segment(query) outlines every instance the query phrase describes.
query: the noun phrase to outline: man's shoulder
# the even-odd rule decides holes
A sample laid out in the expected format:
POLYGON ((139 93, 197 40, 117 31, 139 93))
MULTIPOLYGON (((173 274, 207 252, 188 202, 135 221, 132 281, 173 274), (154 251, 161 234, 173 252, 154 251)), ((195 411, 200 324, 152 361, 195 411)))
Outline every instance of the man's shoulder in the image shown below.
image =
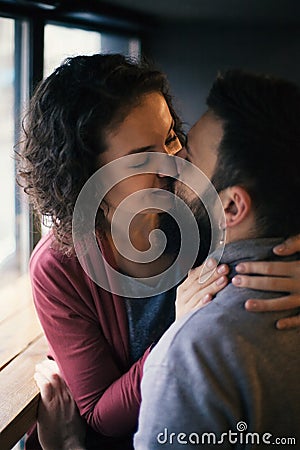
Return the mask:
MULTIPOLYGON (((238 288, 231 284, 222 290, 211 303, 202 308, 190 313, 170 327, 157 344, 149 358, 148 365, 161 365, 172 366, 173 361, 181 361, 182 365, 192 366, 194 359, 211 362, 215 360, 217 364, 222 360, 227 361, 229 356, 232 364, 236 361, 247 359, 247 351, 249 350, 252 356, 256 355, 256 348, 260 348, 268 354, 272 343, 289 352, 297 338, 296 333, 291 332, 284 336, 276 329, 275 324, 278 319, 287 315, 286 311, 279 312, 257 313, 247 311, 244 306, 245 302, 251 295, 251 290, 238 288)), ((261 293, 260 298, 268 298, 271 293, 261 293)))
POLYGON ((227 332, 230 327, 230 320, 225 319, 225 310, 218 304, 213 302, 204 308, 191 312, 172 324, 153 349, 146 362, 147 366, 154 365, 169 365, 169 363, 183 357, 193 354, 196 347, 207 346, 211 346, 218 342, 218 335, 227 332), (218 330, 216 334, 215 330, 218 330))

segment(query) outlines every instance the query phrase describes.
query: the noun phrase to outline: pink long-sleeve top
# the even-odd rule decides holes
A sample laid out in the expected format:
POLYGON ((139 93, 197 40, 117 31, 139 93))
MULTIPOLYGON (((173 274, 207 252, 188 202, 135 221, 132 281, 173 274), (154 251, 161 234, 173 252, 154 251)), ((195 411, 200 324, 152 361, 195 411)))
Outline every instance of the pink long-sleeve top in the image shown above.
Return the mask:
POLYGON ((53 237, 51 233, 39 242, 32 255, 30 263, 30 269, 35 306, 50 347, 51 354, 57 362, 79 408, 81 414, 93 430, 89 442, 89 431, 87 435, 87 448, 124 449, 131 448, 132 435, 136 428, 141 397, 140 388, 144 362, 151 349, 147 349, 142 357, 132 365, 130 358, 127 314, 123 299, 101 288, 92 281, 83 270, 76 256, 65 256, 53 247, 53 237), (101 441, 105 442, 104 447, 100 446, 101 441), (97 442, 94 447, 92 442, 97 442))

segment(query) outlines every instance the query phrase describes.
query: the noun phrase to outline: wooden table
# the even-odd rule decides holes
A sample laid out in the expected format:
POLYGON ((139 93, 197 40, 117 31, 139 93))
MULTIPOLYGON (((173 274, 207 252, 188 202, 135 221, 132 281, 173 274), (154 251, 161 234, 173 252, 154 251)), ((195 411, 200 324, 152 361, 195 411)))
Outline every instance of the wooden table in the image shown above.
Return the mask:
POLYGON ((39 395, 38 390, 33 378, 36 364, 44 359, 47 354, 47 345, 40 325, 37 318, 34 308, 28 279, 25 275, 12 286, 0 290, 0 393, 0 450, 10 450, 22 437, 35 422, 39 395))

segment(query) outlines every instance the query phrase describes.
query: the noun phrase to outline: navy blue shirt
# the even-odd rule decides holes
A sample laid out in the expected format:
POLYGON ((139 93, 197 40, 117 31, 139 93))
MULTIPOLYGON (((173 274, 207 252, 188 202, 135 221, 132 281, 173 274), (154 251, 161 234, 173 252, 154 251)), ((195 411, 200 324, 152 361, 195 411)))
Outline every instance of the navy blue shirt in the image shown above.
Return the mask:
POLYGON ((129 343, 132 361, 133 362, 137 361, 151 344, 157 341, 175 320, 175 308, 176 286, 170 290, 154 296, 145 298, 134 298, 132 299, 126 298, 125 301, 128 319, 129 331, 129 343))

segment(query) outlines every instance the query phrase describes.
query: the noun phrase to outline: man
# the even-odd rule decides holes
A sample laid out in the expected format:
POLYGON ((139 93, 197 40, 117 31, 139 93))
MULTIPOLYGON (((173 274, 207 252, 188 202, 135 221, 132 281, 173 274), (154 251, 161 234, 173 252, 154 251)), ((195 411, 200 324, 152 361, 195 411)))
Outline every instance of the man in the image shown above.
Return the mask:
MULTIPOLYGON (((274 325, 275 317, 288 315, 293 312, 254 314, 245 312, 244 302, 254 294, 250 289, 237 289, 239 278, 236 274, 236 268, 247 270, 247 260, 277 259, 279 265, 282 258, 273 256, 272 248, 282 237, 300 232, 299 174, 300 160, 300 92, 297 87, 285 81, 234 71, 229 71, 215 81, 207 100, 208 112, 198 121, 189 134, 187 147, 189 160, 204 172, 218 192, 224 208, 226 222, 219 225, 224 228, 226 243, 221 262, 230 265, 232 282, 216 295, 215 299, 204 308, 191 313, 173 325, 157 344, 145 364, 142 383, 142 402, 138 431, 135 437, 135 450, 153 450, 161 448, 215 448, 218 444, 223 448, 263 448, 268 445, 300 445, 300 373, 299 330, 291 330, 283 334, 276 331, 274 325)), ((180 185, 178 191, 201 217, 204 212, 191 192, 180 185)), ((195 276, 191 275, 179 289, 179 295, 199 282, 196 269, 195 276)), ((260 291, 255 294, 263 299, 275 295, 260 291)))

